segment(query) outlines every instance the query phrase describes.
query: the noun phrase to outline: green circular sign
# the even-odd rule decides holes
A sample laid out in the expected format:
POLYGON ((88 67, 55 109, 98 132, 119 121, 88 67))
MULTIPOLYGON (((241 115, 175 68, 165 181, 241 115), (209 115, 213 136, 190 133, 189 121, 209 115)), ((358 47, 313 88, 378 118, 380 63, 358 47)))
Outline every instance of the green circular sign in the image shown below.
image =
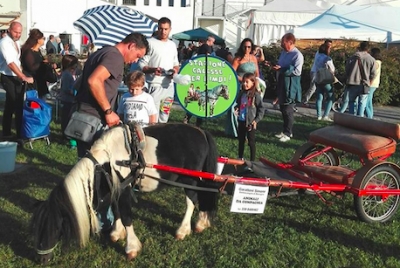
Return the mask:
POLYGON ((228 110, 235 103, 239 84, 236 73, 232 66, 219 57, 211 56, 199 56, 191 59, 183 65, 178 74, 191 76, 191 82, 187 85, 175 84, 176 95, 182 107, 189 113, 197 117, 208 118, 219 116, 228 110))

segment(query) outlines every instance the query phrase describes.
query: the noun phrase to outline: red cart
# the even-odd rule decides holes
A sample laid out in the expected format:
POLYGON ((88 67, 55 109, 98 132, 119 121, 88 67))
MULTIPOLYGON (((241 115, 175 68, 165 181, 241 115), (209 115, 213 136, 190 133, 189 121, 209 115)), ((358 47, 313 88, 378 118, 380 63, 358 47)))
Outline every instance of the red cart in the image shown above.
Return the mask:
POLYGON ((400 169, 398 165, 386 160, 396 151, 397 141, 400 137, 400 126, 396 124, 358 117, 347 114, 334 113, 334 124, 317 130, 310 133, 308 142, 297 149, 290 162, 284 163, 276 163, 262 157, 259 162, 252 162, 226 158, 222 157, 218 159, 219 164, 238 165, 247 165, 257 174, 263 174, 259 177, 253 178, 234 175, 221 175, 161 165, 147 165, 156 169, 228 183, 240 182, 244 183, 274 187, 310 190, 316 193, 322 199, 321 193, 325 192, 342 197, 347 192, 353 194, 355 211, 360 219, 366 222, 387 222, 395 215, 400 203, 400 169), (344 152, 357 156, 362 164, 360 168, 354 169, 347 166, 341 166, 338 151, 344 152))

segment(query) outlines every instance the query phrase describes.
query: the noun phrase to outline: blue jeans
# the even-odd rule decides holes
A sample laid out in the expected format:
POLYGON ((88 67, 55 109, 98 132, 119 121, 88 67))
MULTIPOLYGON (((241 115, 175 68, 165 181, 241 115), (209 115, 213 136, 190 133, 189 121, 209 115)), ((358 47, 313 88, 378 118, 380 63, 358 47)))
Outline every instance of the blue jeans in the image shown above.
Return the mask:
POLYGON ((340 112, 342 113, 346 111, 347 107, 349 107, 349 113, 354 115, 355 114, 354 107, 354 102, 358 96, 359 100, 358 105, 360 110, 358 111, 365 110, 365 107, 368 94, 363 94, 364 90, 363 85, 347 85, 345 91, 344 90, 343 103, 340 112), (350 106, 349 104, 350 101, 350 106))
POLYGON ((370 87, 370 90, 367 99, 365 111, 367 117, 369 118, 373 118, 373 101, 372 103, 374 93, 377 88, 375 87, 370 87))
POLYGON ((321 117, 322 109, 322 104, 324 96, 325 92, 327 96, 327 101, 326 106, 323 117, 327 117, 328 116, 333 104, 334 99, 334 95, 331 84, 327 84, 325 85, 317 85, 316 88, 317 96, 316 103, 317 117, 321 117))

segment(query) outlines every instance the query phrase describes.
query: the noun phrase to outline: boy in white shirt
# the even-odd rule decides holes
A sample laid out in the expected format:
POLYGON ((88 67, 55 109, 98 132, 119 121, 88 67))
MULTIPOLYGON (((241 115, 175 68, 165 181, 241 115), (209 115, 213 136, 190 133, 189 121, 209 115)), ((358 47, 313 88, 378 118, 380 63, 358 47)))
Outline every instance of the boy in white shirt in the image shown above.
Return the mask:
POLYGON ((121 119, 126 123, 133 121, 139 123, 142 127, 146 127, 147 125, 156 123, 158 110, 156 109, 153 97, 149 94, 143 91, 143 89, 145 82, 145 74, 139 71, 135 71, 127 75, 126 82, 129 91, 122 96, 117 112, 121 119))

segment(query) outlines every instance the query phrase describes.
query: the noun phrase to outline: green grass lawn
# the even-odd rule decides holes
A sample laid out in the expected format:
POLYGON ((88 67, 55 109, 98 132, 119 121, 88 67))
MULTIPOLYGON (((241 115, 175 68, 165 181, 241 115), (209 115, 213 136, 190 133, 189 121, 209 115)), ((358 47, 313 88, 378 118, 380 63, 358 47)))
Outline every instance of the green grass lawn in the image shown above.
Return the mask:
MULTIPOLYGON (((217 220, 214 227, 201 234, 193 234, 183 241, 176 241, 173 237, 185 211, 185 197, 182 189, 169 188, 160 192, 139 195, 139 202, 134 209, 135 217, 133 222, 136 233, 143 244, 143 250, 135 260, 129 263, 125 259, 123 242, 112 244, 107 237, 94 237, 86 248, 81 249, 74 246, 68 250, 57 247, 51 267, 202 267, 368 267, 400 267, 400 219, 398 214, 392 222, 383 224, 369 224, 361 222, 356 216, 351 195, 346 195, 342 200, 324 193, 324 197, 334 205, 328 206, 315 195, 299 195, 269 199, 263 215, 238 214, 230 213, 231 196, 221 196, 217 220)), ((51 143, 48 147, 44 141, 34 141, 32 150, 27 146, 18 150, 17 161, 23 167, 11 174, 0 174, 0 259, 1 267, 33 267, 37 265, 34 261, 34 252, 28 228, 30 217, 34 208, 35 201, 46 199, 53 187, 59 183, 76 162, 76 151, 69 149, 68 144, 61 139, 60 123, 51 123, 51 143)), ((264 119, 258 126, 257 137, 257 157, 263 156, 274 161, 289 161, 296 149, 307 140, 308 132, 327 125, 312 118, 300 117, 296 118, 293 139, 287 143, 279 143, 273 134, 281 131, 281 117, 267 114, 264 119)), ((205 122, 204 128, 212 132, 217 142, 220 155, 237 158, 237 141, 224 135, 224 117, 205 122)), ((176 122, 183 118, 183 112, 174 110, 170 120, 176 122)), ((396 164, 399 160, 399 155, 395 154, 390 160, 396 164)), ((356 159, 344 159, 355 163, 356 159)), ((245 157, 249 156, 247 146, 245 157)))

